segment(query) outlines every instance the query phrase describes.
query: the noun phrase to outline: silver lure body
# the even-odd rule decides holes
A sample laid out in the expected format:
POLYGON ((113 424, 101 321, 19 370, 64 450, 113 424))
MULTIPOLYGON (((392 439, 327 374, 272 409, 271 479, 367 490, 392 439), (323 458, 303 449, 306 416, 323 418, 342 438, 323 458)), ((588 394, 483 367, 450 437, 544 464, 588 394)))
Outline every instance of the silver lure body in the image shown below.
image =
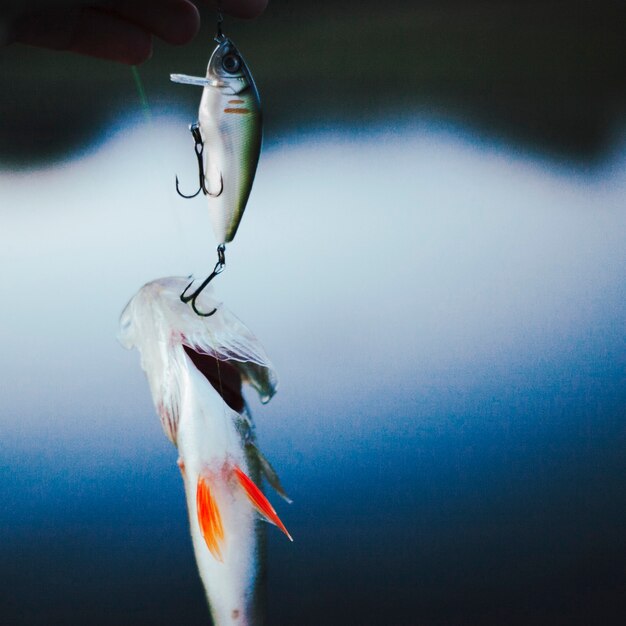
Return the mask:
POLYGON ((198 116, 199 128, 203 146, 204 190, 208 198, 211 221, 218 243, 227 243, 233 240, 244 212, 251 190, 255 175, 262 142, 262 115, 260 99, 256 86, 247 65, 230 39, 223 37, 214 50, 209 61, 205 78, 174 74, 169 77, 174 82, 202 86, 203 90, 198 116))

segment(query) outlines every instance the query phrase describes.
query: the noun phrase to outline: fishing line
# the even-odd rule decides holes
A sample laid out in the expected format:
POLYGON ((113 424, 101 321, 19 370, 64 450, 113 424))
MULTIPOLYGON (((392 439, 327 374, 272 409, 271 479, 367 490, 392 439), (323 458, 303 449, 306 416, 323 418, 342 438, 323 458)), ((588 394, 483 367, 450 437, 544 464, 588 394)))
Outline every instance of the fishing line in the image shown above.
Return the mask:
MULTIPOLYGON (((150 105, 148 99, 144 84, 137 66, 133 65, 130 69, 136 87, 145 123, 153 130, 155 130, 153 113, 150 105)), ((185 253, 189 248, 189 242, 182 225, 180 214, 176 209, 173 202, 172 195, 168 193, 168 206, 169 212, 175 223, 176 239, 180 253, 179 258, 184 258, 185 253)), ((157 160, 160 167, 165 171, 169 166, 169 162, 165 160, 163 156, 159 150, 151 150, 151 154, 157 152, 159 156, 150 157, 157 160)))
POLYGON ((132 66, 131 70, 135 83, 138 93, 145 119, 148 123, 152 121, 152 115, 143 84, 137 66, 132 66))
POLYGON ((223 414, 225 417, 226 413, 226 402, 224 396, 222 381, 220 366, 220 362, 219 358, 216 358, 216 365, 218 378, 219 388, 219 392, 221 397, 223 401, 223 414))

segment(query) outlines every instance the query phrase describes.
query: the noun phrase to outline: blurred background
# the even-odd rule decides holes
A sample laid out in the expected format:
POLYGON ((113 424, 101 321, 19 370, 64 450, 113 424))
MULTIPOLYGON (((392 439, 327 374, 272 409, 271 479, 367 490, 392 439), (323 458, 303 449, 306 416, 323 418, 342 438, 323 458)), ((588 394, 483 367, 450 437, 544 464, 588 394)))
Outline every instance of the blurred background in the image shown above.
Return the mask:
MULTIPOLYGON (((265 144, 248 209, 216 287, 225 304, 257 334, 273 359, 281 381, 278 395, 265 407, 250 395, 260 443, 294 501, 290 507, 270 495, 295 542, 268 528, 268 625, 623 624, 626 617, 626 431, 624 423, 626 400, 626 10, 622 2, 349 2, 272 0, 265 15, 250 23, 227 18, 225 25, 253 71, 265 108, 265 144)), ((131 69, 102 61, 17 46, 0 49, 0 287, 2 291, 0 381, 0 622, 8 624, 207 624, 208 612, 195 568, 175 450, 162 434, 136 354, 116 344, 118 313, 142 283, 166 275, 208 274, 216 257, 204 199, 183 202, 174 191, 175 172, 186 190, 198 180, 187 124, 195 120, 200 90, 168 82, 169 72, 203 75, 212 46, 214 15, 205 10, 203 31, 184 49, 157 45, 152 60, 138 68, 149 107, 142 104, 131 69)))

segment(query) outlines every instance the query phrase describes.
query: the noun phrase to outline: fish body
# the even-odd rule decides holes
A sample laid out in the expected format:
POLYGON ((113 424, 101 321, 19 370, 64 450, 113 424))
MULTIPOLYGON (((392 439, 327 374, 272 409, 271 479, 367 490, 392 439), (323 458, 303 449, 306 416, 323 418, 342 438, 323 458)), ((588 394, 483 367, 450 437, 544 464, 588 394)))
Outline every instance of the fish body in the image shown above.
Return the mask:
POLYGON ((243 491, 238 486, 233 468, 238 468, 248 476, 250 472, 242 443, 236 428, 240 415, 226 407, 219 395, 189 361, 185 354, 185 378, 177 440, 179 453, 179 465, 183 478, 188 507, 191 535, 199 572, 206 590, 214 621, 217 625, 257 623, 253 617, 255 609, 254 593, 259 563, 257 551, 256 522, 257 513, 243 491), (212 527, 207 534, 203 529, 198 500, 202 489, 209 491, 212 504, 218 513, 209 518, 208 522, 212 527))
POLYGON ((246 207, 254 180, 262 143, 262 113, 259 95, 250 71, 242 56, 229 38, 223 36, 214 50, 209 61, 205 78, 174 74, 169 77, 174 82, 202 86, 203 90, 198 115, 198 121, 203 149, 204 189, 208 199, 211 223, 218 243, 227 243, 233 240, 246 207))
MULTIPOLYGON (((264 350, 256 338, 238 319, 211 296, 209 289, 202 293, 202 306, 217 307, 216 313, 208 318, 199 317, 180 301, 179 294, 188 280, 183 278, 166 278, 144 285, 128 304, 121 317, 120 341, 127 348, 138 347, 156 408, 166 435, 178 449, 178 463, 183 478, 189 514, 190 530, 198 568, 216 626, 251 626, 259 623, 257 585, 260 565, 258 515, 279 526, 289 536, 273 509, 254 481, 266 461, 254 444, 253 426, 241 394, 241 381, 251 383, 266 401, 276 390, 276 377, 264 350)), ((271 471, 265 475, 274 483, 271 471)))

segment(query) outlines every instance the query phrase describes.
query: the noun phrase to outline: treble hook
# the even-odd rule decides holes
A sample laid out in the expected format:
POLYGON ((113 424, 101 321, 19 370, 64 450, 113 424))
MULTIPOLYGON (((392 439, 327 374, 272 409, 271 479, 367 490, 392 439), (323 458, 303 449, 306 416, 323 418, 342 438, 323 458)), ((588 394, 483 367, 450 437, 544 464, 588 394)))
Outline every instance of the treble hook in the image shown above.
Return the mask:
POLYGON ((204 146, 198 122, 189 126, 189 129, 194 139, 194 150, 197 158, 199 178, 199 189, 192 195, 183 194, 180 190, 178 176, 176 176, 176 190, 179 195, 184 198, 189 199, 196 197, 201 191, 206 195, 213 197, 218 197, 223 192, 223 179, 220 172, 220 190, 216 193, 212 193, 206 189, 205 182, 205 177, 203 165, 203 154, 204 146))
POLYGON ((196 305, 197 298, 210 282, 225 269, 225 244, 219 244, 217 248, 218 260, 212 272, 192 294, 186 295, 188 290, 194 282, 193 280, 189 283, 180 296, 180 300, 184 303, 190 303, 193 310, 198 316, 205 317, 209 317, 216 313, 217 309, 216 307, 210 313, 204 313, 199 310, 196 305))

